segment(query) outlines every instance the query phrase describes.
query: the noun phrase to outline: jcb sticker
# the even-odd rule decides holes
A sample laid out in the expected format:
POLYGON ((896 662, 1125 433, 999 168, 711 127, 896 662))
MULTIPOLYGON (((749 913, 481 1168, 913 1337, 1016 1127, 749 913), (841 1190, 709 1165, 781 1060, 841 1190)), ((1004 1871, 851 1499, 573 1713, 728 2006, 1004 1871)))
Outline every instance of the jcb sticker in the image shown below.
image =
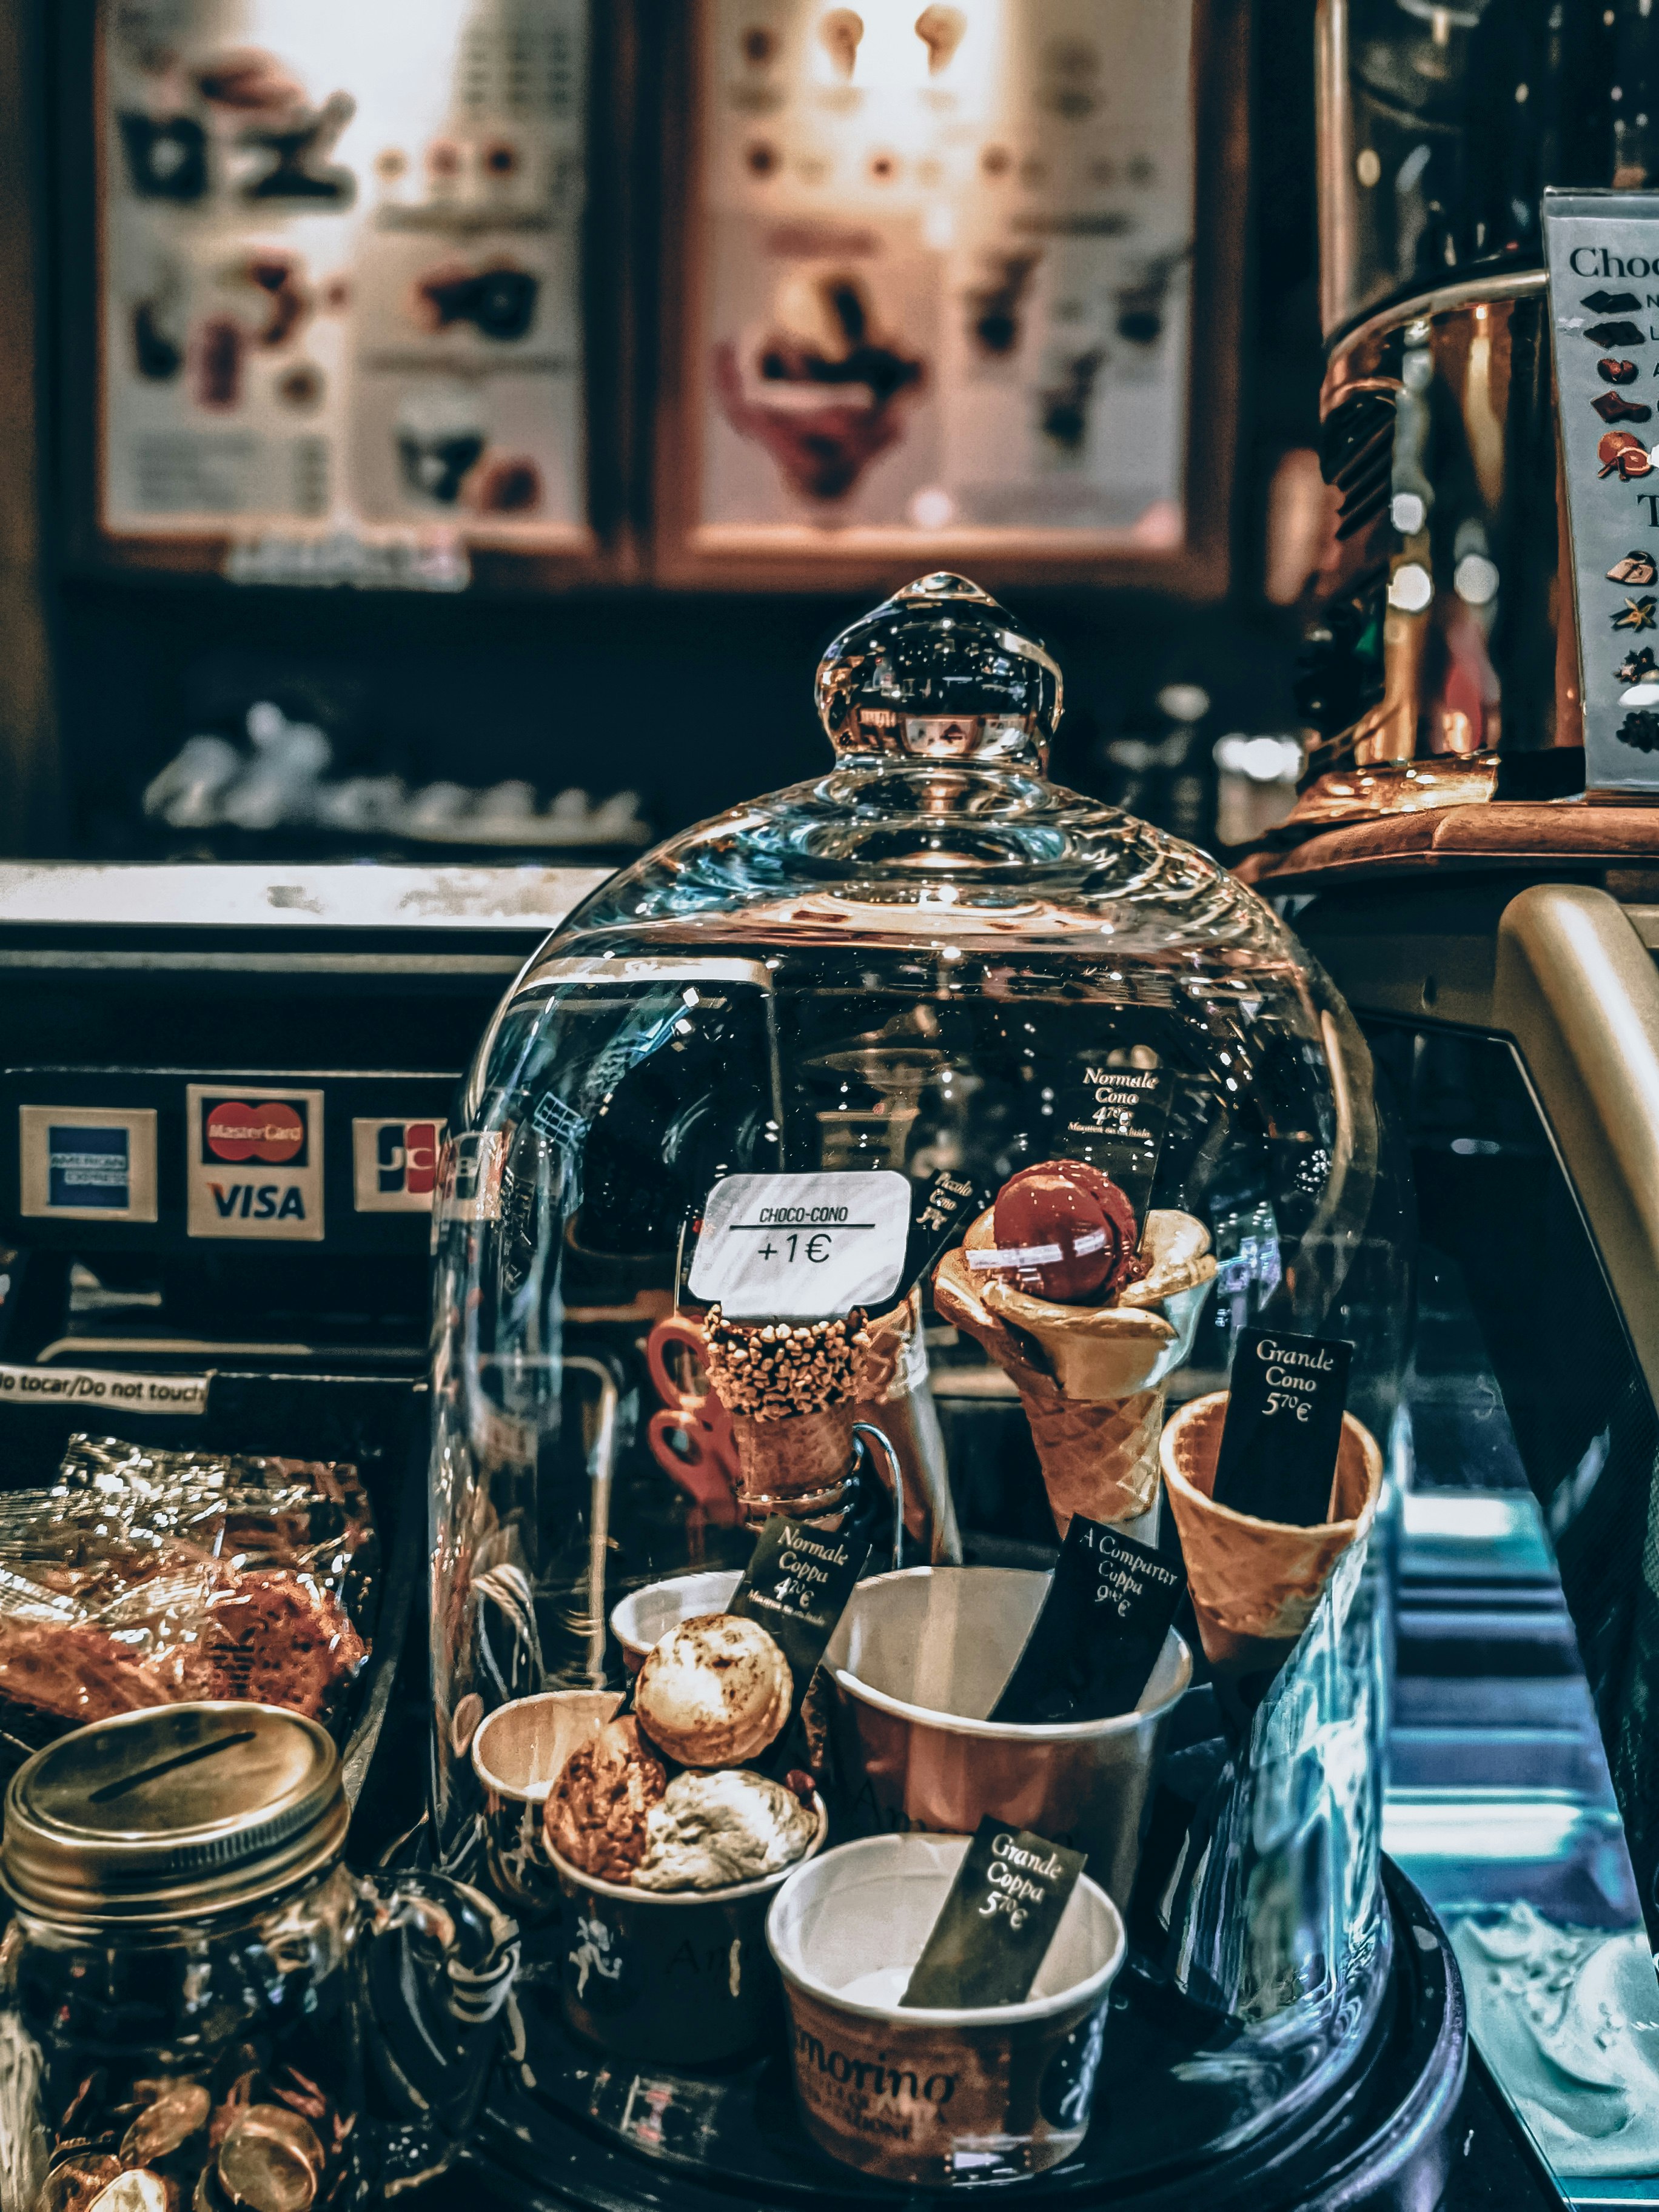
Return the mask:
POLYGON ((325 1234, 323 1193, 323 1094, 319 1091, 193 1085, 187 1087, 188 1234, 198 1237, 320 1241, 325 1234))
POLYGON ((432 1206, 446 1123, 431 1118, 410 1121, 359 1117, 353 1120, 355 1207, 357 1212, 429 1211, 432 1206))

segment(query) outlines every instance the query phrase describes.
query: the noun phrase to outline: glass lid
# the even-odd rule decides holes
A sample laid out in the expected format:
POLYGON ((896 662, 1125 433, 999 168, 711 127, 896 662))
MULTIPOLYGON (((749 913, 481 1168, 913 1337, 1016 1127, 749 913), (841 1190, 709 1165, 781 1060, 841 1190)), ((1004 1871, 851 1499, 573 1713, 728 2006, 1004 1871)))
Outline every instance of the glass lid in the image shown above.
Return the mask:
MULTIPOLYGON (((850 627, 823 655, 816 697, 836 757, 823 775, 696 826, 608 881, 538 952, 505 997, 473 1063, 435 1208, 433 1821, 451 1863, 493 1848, 473 1741, 495 1708, 544 1690, 615 1691, 676 1623, 726 1608, 766 1526, 860 1531, 870 1574, 934 1569, 921 1615, 838 1644, 825 1664, 830 1838, 967 1818, 904 1798, 921 1769, 872 1751, 866 1729, 948 1710, 978 1742, 1075 1516, 1181 1557, 1160 1494, 1161 1434, 1184 1405, 1224 1389, 1241 1330, 1280 1330, 1352 1346, 1347 1407, 1376 1438, 1389 1433, 1408 1302, 1406 1190, 1359 1029, 1275 913, 1205 854, 1046 777, 1063 682, 1046 647, 973 583, 926 576, 850 627), (891 1679, 849 1689, 860 1666, 891 1679)), ((1356 1447, 1313 1620, 1243 1696, 1212 1674, 1191 1620, 1145 1694, 1218 1750, 1197 1794, 1233 1840, 1167 1885, 1132 1946, 1204 2014, 1279 2037, 1205 2073, 1204 2128, 1248 2129, 1369 2029, 1389 1953, 1377 1864, 1382 1627, 1364 1544, 1376 1478, 1356 1447)), ((1127 1911, 1144 1844, 1182 1853, 1181 1819, 1152 1812, 1146 1770, 1090 1850, 1127 1911)))

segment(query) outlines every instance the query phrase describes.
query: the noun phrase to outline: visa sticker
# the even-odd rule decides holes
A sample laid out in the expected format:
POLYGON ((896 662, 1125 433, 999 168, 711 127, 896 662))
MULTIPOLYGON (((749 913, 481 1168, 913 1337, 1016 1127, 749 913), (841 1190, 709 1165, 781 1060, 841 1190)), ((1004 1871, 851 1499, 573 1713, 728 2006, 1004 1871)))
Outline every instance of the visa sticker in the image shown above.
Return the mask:
POLYGON ((323 1093, 319 1090, 192 1085, 186 1086, 187 1231, 190 1237, 247 1240, 322 1241, 325 1232, 323 1178, 323 1093))

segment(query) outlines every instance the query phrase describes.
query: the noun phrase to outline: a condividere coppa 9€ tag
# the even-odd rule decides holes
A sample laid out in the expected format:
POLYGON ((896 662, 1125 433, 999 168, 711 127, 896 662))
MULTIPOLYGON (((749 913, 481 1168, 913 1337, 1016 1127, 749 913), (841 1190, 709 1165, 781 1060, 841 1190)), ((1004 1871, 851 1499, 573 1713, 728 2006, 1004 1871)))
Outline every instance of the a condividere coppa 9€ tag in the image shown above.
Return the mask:
POLYGON ((704 1205, 702 1225, 688 1279, 691 1295, 708 1304, 719 1303, 727 1318, 805 1320, 840 1316, 857 1305, 876 1310, 890 1304, 902 1279, 911 1215, 911 1187, 903 1175, 885 1170, 729 1176, 713 1186, 704 1205))

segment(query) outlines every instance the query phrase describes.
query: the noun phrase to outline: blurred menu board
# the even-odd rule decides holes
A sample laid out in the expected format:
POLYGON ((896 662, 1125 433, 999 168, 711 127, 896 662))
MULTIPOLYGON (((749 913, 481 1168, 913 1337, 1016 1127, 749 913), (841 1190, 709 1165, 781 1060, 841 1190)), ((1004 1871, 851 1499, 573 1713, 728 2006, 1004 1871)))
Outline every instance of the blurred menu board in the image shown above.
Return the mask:
POLYGON ((104 0, 100 10, 102 525, 112 533, 171 538, 323 525, 364 532, 446 525, 471 541, 535 549, 586 538, 583 371, 579 294, 587 51, 586 0, 104 0))
POLYGON ((702 13, 700 299, 692 306, 702 465, 690 531, 702 548, 878 533, 891 548, 947 534, 1168 549, 1183 539, 1194 169, 1191 87, 1194 0, 866 0, 857 9, 805 0, 708 0, 702 13))

